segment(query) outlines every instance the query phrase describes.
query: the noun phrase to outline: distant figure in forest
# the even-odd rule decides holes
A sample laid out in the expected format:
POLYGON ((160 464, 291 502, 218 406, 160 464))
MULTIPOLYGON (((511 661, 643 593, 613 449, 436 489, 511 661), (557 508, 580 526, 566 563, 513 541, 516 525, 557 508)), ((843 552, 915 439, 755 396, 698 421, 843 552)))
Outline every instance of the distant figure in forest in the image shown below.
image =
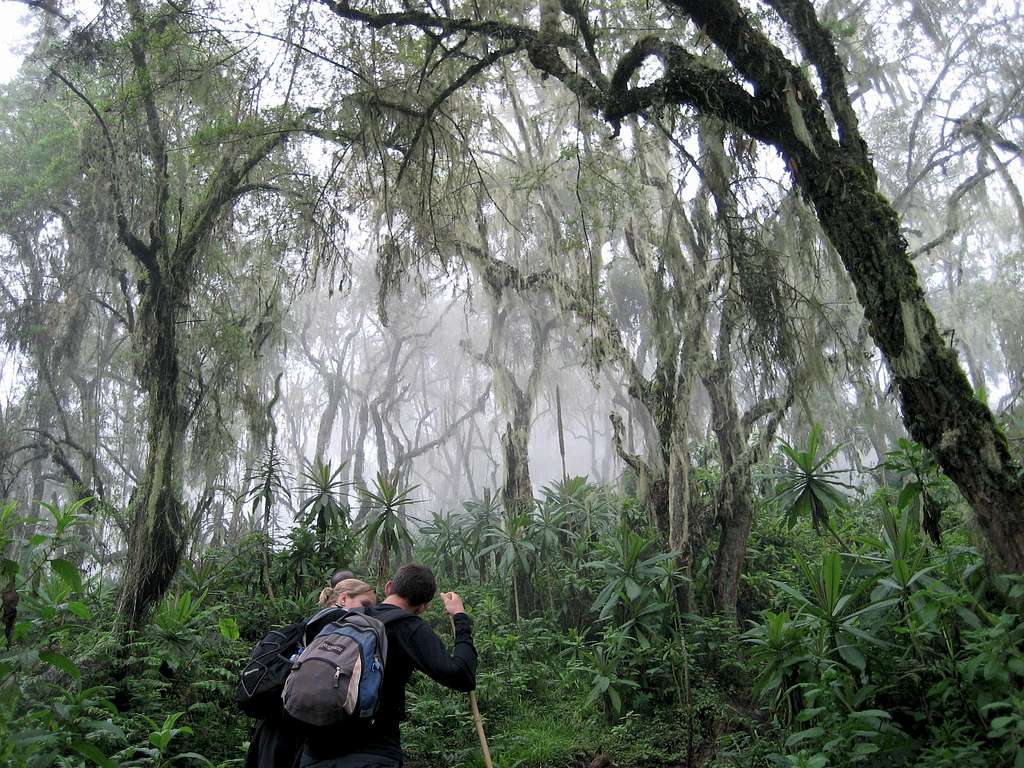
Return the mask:
POLYGON ((454 592, 441 594, 445 609, 452 618, 455 629, 455 644, 451 656, 440 639, 420 617, 436 594, 436 580, 431 570, 423 565, 410 564, 401 567, 385 587, 386 598, 381 604, 365 608, 364 612, 385 622, 388 647, 379 705, 373 721, 347 723, 343 729, 308 734, 301 762, 302 768, 400 768, 402 761, 400 722, 405 719, 405 688, 413 672, 419 670, 444 686, 465 692, 474 690, 477 656, 472 640, 470 619, 465 613, 462 598, 454 592))
MULTIPOLYGON (((301 756, 304 736, 294 722, 290 722, 282 712, 275 716, 258 721, 250 741, 250 746, 246 757, 245 768, 292 768, 297 765, 301 756)), ((377 597, 372 586, 358 579, 349 578, 340 581, 332 587, 325 588, 321 595, 320 603, 321 609, 305 622, 302 646, 308 645, 320 630, 343 613, 337 609, 364 609, 377 603, 377 597)))
POLYGON ((331 578, 331 586, 337 586, 341 581, 355 578, 353 572, 349 570, 341 569, 335 571, 331 578))

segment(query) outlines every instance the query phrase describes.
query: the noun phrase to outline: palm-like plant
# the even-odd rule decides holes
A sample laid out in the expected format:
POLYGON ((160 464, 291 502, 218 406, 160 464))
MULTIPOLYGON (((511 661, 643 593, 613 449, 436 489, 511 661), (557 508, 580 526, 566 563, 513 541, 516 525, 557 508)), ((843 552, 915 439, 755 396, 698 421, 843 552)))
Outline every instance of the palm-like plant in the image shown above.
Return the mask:
POLYGON ((258 513, 262 506, 262 524, 260 528, 268 533, 271 526, 273 506, 279 498, 283 498, 286 504, 290 505, 291 497, 288 485, 290 479, 276 446, 276 441, 272 441, 265 456, 252 474, 252 485, 243 493, 243 498, 251 503, 251 509, 253 528, 257 527, 258 513))
POLYGON ((544 503, 538 506, 536 514, 531 520, 529 526, 528 538, 535 542, 541 558, 558 555, 562 552, 564 544, 574 538, 574 534, 567 526, 567 510, 561 505, 544 503))
POLYGON ((303 584, 309 579, 322 571, 320 558, 317 557, 317 543, 311 531, 305 527, 295 527, 288 535, 290 545, 279 555, 280 561, 293 584, 293 595, 298 598, 302 593, 303 584))
POLYGON ((427 559, 429 563, 443 572, 447 577, 451 578, 455 576, 455 567, 456 558, 460 552, 463 539, 457 520, 443 512, 434 512, 429 523, 422 527, 420 532, 424 535, 428 551, 427 559))
POLYGON ((528 537, 532 518, 528 511, 514 510, 503 513, 501 526, 491 527, 487 533, 492 543, 480 553, 486 555, 493 552, 496 556, 499 570, 505 575, 511 577, 516 622, 521 619, 521 609, 519 595, 520 579, 530 572, 530 556, 536 552, 536 547, 528 537))
POLYGON ((360 492, 369 507, 368 520, 363 530, 364 546, 368 555, 377 550, 377 580, 379 585, 383 585, 390 573, 391 553, 405 546, 412 547, 412 537, 402 511, 405 506, 419 502, 411 497, 418 485, 403 487, 396 473, 385 473, 378 471, 375 478, 373 491, 364 487, 360 492))
POLYGON ((556 608, 554 596, 554 582, 559 575, 560 567, 572 552, 569 545, 576 536, 567 526, 567 509, 562 505, 546 501, 538 505, 536 516, 531 519, 527 533, 527 538, 536 544, 538 560, 550 564, 544 573, 549 610, 552 617, 557 616, 558 612, 556 608))
POLYGON ((276 446, 276 433, 272 433, 272 438, 266 456, 253 474, 253 485, 243 494, 245 499, 251 502, 252 527, 263 531, 267 537, 268 547, 261 554, 261 578, 268 595, 273 599, 274 593, 270 577, 270 560, 275 518, 272 512, 275 501, 281 497, 289 507, 291 503, 290 493, 287 486, 290 479, 276 446), (258 524, 258 512, 262 505, 262 523, 258 524))
POLYGON ((593 603, 591 610, 597 611, 600 620, 607 620, 618 614, 619 618, 634 621, 641 625, 655 619, 668 605, 660 600, 659 586, 665 575, 664 563, 674 557, 674 553, 657 552, 654 539, 637 533, 623 524, 612 539, 601 547, 602 559, 584 564, 584 567, 600 571, 606 580, 605 585, 593 603))
POLYGON ((623 699, 628 689, 636 689, 640 686, 634 681, 629 679, 622 671, 624 656, 621 649, 596 645, 583 651, 580 661, 572 666, 573 671, 583 674, 590 678, 590 692, 586 704, 601 702, 606 721, 612 723, 621 712, 623 707, 623 699))
POLYGON ((754 687, 755 694, 765 697, 774 711, 780 712, 784 723, 789 724, 803 707, 802 690, 799 684, 802 666, 810 663, 814 659, 806 647, 807 633, 806 626, 793 621, 787 612, 774 613, 766 610, 763 615, 764 623, 756 625, 743 635, 743 639, 755 646, 750 657, 759 671, 754 687))
POLYGON ((463 521, 463 543, 470 556, 475 562, 481 584, 486 583, 488 566, 491 556, 488 551, 491 544, 491 531, 500 523, 501 500, 491 493, 490 489, 485 488, 481 499, 468 501, 463 504, 464 514, 460 517, 463 521))
POLYGON ((347 528, 349 524, 348 506, 345 500, 345 489, 351 484, 341 479, 346 462, 341 462, 336 469, 332 469, 331 462, 324 463, 318 458, 315 463, 304 466, 302 475, 303 483, 298 490, 304 494, 295 517, 306 527, 316 523, 318 550, 321 554, 325 551, 329 531, 338 528, 347 528))
POLYGON ((590 541, 594 534, 606 526, 612 518, 610 505, 603 489, 588 482, 586 477, 576 476, 552 483, 542 488, 543 508, 553 507, 563 514, 566 527, 579 538, 590 541))
POLYGON ((781 581, 772 581, 779 589, 795 600, 800 612, 799 622, 817 633, 819 654, 840 659, 853 669, 863 672, 866 664, 865 655, 856 641, 861 640, 880 648, 890 645, 859 627, 861 617, 873 612, 883 610, 896 603, 896 598, 868 601, 866 605, 858 607, 859 596, 869 583, 865 582, 850 589, 850 576, 844 577, 841 556, 836 552, 828 552, 823 557, 821 566, 815 569, 798 557, 800 568, 810 593, 810 597, 781 581))
POLYGON ((805 449, 798 449, 784 441, 780 441, 782 451, 792 464, 776 472, 776 492, 772 500, 778 502, 786 517, 787 524, 792 528, 800 518, 809 518, 815 530, 819 531, 823 526, 845 552, 847 548, 832 526, 830 517, 846 509, 849 502, 844 490, 854 488, 838 479, 842 471, 829 469, 830 464, 842 446, 837 446, 821 455, 821 424, 814 423, 805 449))

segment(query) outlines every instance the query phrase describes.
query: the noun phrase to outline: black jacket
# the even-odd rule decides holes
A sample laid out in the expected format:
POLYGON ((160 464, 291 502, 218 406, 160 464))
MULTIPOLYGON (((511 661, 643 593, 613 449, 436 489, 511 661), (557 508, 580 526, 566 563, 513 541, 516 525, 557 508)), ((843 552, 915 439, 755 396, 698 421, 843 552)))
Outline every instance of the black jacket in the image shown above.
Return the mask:
POLYGON ((470 618, 464 613, 455 615, 455 645, 450 656, 442 641, 420 617, 386 603, 366 609, 367 614, 382 618, 395 610, 406 615, 387 624, 388 650, 378 712, 372 723, 350 723, 327 732, 308 736, 302 763, 303 767, 330 768, 353 763, 344 757, 356 754, 366 757, 365 764, 371 764, 376 757, 381 765, 397 765, 402 758, 399 724, 406 716, 405 687, 414 671, 419 670, 446 687, 461 691, 474 690, 477 655, 472 642, 470 618))

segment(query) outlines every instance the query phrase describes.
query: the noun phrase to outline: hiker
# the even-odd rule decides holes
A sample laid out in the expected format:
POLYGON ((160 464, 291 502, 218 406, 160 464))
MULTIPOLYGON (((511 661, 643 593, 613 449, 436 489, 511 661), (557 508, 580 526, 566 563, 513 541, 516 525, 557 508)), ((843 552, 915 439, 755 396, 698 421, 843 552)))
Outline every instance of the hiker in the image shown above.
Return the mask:
POLYGON ((378 710, 374 718, 367 722, 350 722, 336 729, 315 732, 308 735, 301 762, 302 768, 400 768, 402 757, 399 723, 405 718, 405 688, 413 672, 419 670, 446 687, 465 692, 475 689, 476 652, 472 643, 470 618, 465 614, 462 598, 454 592, 441 594, 445 609, 452 617, 455 628, 455 645, 450 656, 441 640, 420 617, 436 594, 436 581, 430 569, 422 565, 410 564, 400 568, 393 579, 386 583, 384 603, 364 609, 365 613, 385 622, 388 648, 378 710))
MULTIPOLYGON (((282 712, 258 721, 252 734, 244 768, 291 768, 297 765, 302 749, 303 735, 294 723, 289 723, 282 712)), ((305 624, 303 645, 307 645, 321 629, 340 615, 337 608, 350 609, 363 609, 376 604, 377 598, 373 587, 360 580, 350 578, 341 581, 333 587, 325 589, 321 596, 320 605, 323 610, 317 612, 305 624)))
MULTIPOLYGON (((344 579, 336 581, 332 578, 332 586, 326 587, 322 590, 318 599, 318 605, 322 608, 334 605, 345 608, 351 608, 364 607, 376 604, 377 600, 376 595, 372 587, 364 582, 349 576, 344 579)), ((352 573, 346 570, 337 573, 352 573)))
POLYGON ((344 569, 339 569, 332 574, 331 581, 332 587, 337 586, 341 581, 355 578, 352 571, 344 569))

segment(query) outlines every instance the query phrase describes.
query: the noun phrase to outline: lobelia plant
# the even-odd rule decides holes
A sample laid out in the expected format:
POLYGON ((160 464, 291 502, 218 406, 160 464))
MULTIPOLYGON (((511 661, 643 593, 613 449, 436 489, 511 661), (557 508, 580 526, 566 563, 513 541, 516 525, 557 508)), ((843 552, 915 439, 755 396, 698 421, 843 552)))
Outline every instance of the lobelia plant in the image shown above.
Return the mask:
POLYGON ((362 531, 364 546, 368 556, 377 551, 376 575, 379 586, 383 586, 390 574, 392 553, 404 548, 411 549, 413 541, 404 513, 404 507, 419 502, 411 497, 418 485, 403 487, 396 474, 377 471, 373 489, 362 488, 360 493, 369 506, 368 519, 362 531))
POLYGON ((854 487, 839 480, 842 471, 829 469, 830 464, 842 446, 836 446, 822 454, 823 449, 821 445, 822 427, 816 422, 812 427, 805 449, 796 448, 785 441, 780 441, 783 454, 790 460, 790 464, 778 470, 772 478, 776 481, 775 494, 770 501, 777 501, 786 518, 787 524, 792 528, 800 519, 809 519, 817 532, 824 528, 844 551, 850 550, 836 532, 832 524, 832 518, 848 508, 849 500, 845 491, 854 487))
POLYGON ((883 649, 890 644, 859 627, 859 619, 871 613, 884 610, 898 602, 898 597, 869 602, 858 608, 858 600, 869 584, 865 581, 849 590, 851 578, 843 576, 842 557, 836 552, 828 552, 823 557, 821 566, 815 570, 799 557, 798 562, 806 584, 810 591, 810 598, 782 581, 772 581, 780 590, 794 600, 799 610, 798 620, 809 628, 817 639, 817 653, 822 657, 840 660, 851 668, 862 673, 866 670, 867 658, 857 641, 862 641, 883 649))
POLYGON ((345 490, 352 484, 340 479, 347 463, 341 462, 337 468, 333 468, 330 461, 324 462, 318 458, 313 464, 305 463, 302 474, 303 483, 298 490, 304 494, 296 514, 296 519, 306 526, 316 525, 318 552, 322 554, 326 550, 329 532, 339 529, 347 529, 349 525, 349 509, 345 499, 345 490))
POLYGON ((511 579, 515 621, 520 621, 522 617, 519 594, 523 579, 529 579, 531 557, 536 554, 537 547, 529 537, 531 529, 532 515, 527 511, 513 511, 504 512, 501 526, 492 526, 488 531, 488 538, 492 543, 481 552, 482 557, 493 553, 497 559, 497 565, 500 572, 511 579))

